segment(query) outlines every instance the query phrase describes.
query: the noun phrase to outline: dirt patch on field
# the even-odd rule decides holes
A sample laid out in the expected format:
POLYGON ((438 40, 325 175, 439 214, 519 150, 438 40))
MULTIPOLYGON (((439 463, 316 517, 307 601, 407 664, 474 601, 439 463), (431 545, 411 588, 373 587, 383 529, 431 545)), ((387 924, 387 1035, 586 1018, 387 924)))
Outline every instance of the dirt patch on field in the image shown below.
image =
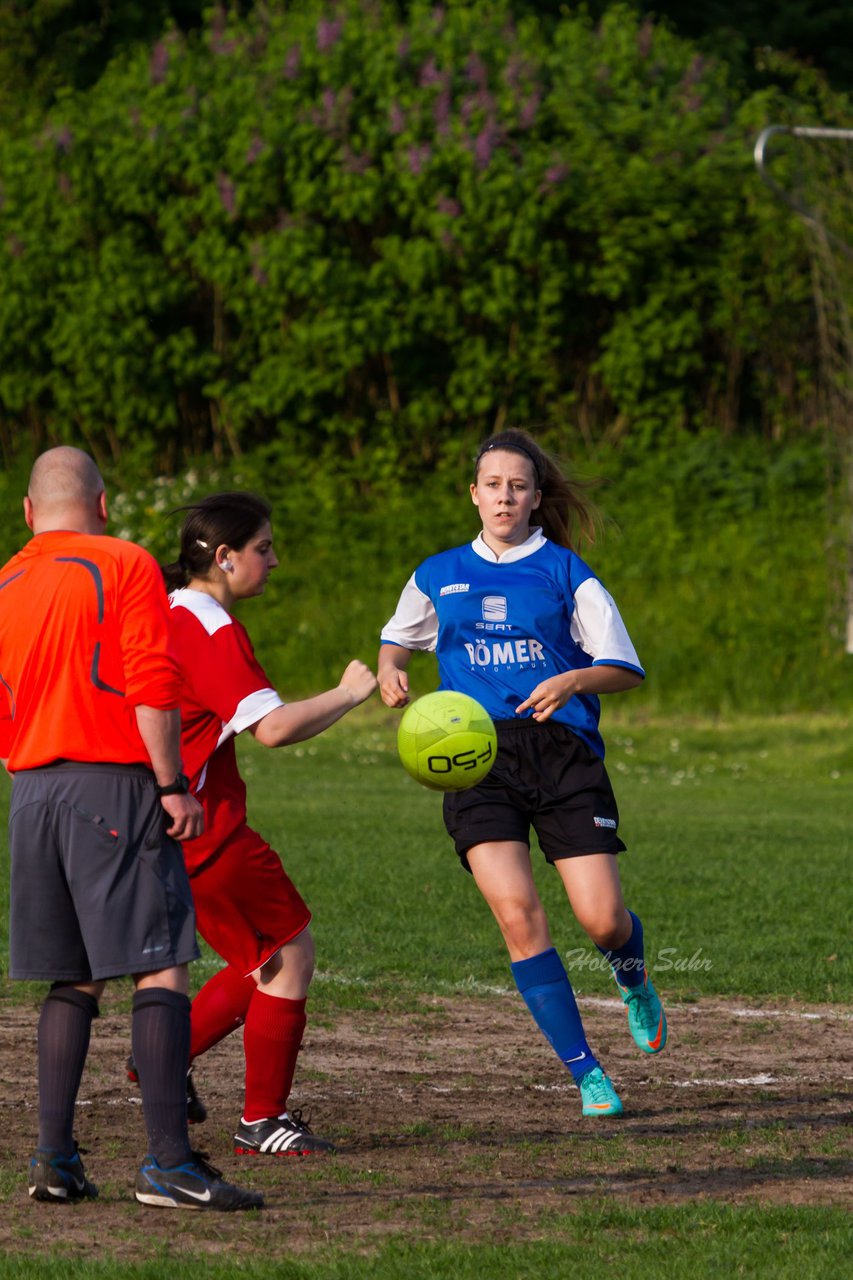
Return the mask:
POLYGON ((264 1190, 268 1208, 261 1214, 213 1215, 147 1210, 133 1202, 133 1181, 145 1145, 138 1093, 125 1079, 123 1066, 129 1043, 129 1017, 106 1004, 95 1030, 80 1096, 77 1130, 89 1176, 101 1186, 99 1201, 63 1208, 29 1202, 24 1171, 36 1136, 35 1010, 0 1007, 0 1101, 4 1142, 0 1173, 0 1250, 120 1258, 242 1253, 248 1245, 266 1256, 345 1245, 370 1248, 393 1236, 492 1243, 554 1236, 563 1215, 592 1204, 652 1205, 702 1200, 809 1205, 850 1205, 853 1190, 853 1019, 840 1007, 745 1006, 738 1002, 709 1001, 670 1007, 670 1042, 662 1056, 648 1059, 633 1048, 618 1000, 581 1001, 588 1035, 621 1091, 627 1114, 619 1121, 583 1120, 577 1093, 515 997, 425 1000, 416 1014, 355 1013, 321 1017, 308 1029, 294 1101, 310 1114, 314 1130, 339 1142, 339 1155, 320 1159, 247 1159, 233 1156, 230 1140, 242 1100, 242 1045, 238 1033, 197 1064, 197 1084, 211 1115, 191 1136, 233 1180, 264 1190))

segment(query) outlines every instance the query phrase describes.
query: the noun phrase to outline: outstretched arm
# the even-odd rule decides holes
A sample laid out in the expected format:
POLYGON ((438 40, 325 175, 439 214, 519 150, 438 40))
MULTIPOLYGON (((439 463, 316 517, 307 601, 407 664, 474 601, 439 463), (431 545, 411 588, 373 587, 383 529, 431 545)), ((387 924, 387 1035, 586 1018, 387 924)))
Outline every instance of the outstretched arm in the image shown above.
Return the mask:
POLYGON ((366 664, 354 659, 347 667, 337 687, 310 698, 277 707, 249 728, 257 741, 268 747, 279 747, 306 740, 321 733, 370 696, 377 687, 376 677, 366 664))

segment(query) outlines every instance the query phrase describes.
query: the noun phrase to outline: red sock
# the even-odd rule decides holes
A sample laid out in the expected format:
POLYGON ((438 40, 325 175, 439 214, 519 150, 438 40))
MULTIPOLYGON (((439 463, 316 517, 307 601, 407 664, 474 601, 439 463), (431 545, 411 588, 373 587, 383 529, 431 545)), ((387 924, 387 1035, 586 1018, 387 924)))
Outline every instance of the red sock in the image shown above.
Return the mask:
POLYGON ((244 1048, 246 1064, 244 1120, 250 1122, 280 1115, 286 1110, 297 1058, 307 1020, 305 1013, 306 999, 296 1000, 273 997, 256 988, 246 1015, 244 1034, 244 1048))
POLYGON ((244 1022, 250 1002, 256 990, 254 978, 242 976, 237 970, 227 966, 217 972, 201 989, 193 1000, 191 1010, 191 1035, 190 1062, 228 1035, 244 1022))

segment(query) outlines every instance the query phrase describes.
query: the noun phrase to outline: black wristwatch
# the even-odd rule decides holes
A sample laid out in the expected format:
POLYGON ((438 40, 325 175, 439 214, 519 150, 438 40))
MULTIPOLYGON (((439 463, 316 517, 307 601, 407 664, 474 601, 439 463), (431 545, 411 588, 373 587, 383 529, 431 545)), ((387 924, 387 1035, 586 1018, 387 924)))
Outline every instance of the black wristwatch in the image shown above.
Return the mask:
POLYGON ((170 795, 184 795, 189 793, 190 787, 190 780, 184 773, 178 772, 174 780, 170 785, 157 785, 157 793, 159 797, 170 795))

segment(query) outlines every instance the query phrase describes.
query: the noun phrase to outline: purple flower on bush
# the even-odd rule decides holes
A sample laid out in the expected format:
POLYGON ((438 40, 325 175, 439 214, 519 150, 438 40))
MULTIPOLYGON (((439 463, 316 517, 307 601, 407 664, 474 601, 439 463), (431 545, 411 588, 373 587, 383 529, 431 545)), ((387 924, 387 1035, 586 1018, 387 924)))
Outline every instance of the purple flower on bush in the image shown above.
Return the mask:
POLYGON ((444 76, 439 70, 435 62, 434 58, 430 57, 423 65, 420 72, 419 80, 421 87, 429 87, 433 85, 440 85, 444 83, 444 76))
POLYGON ((216 185, 219 198, 222 205, 229 218, 233 219, 236 213, 236 189, 234 184, 227 174, 221 171, 216 174, 216 185))
POLYGON ((337 18, 330 20, 321 20, 317 25, 316 33, 317 47, 320 52, 328 52, 339 41, 343 28, 343 22, 337 18))
POLYGON ((444 87, 437 97, 434 106, 434 118, 436 129, 439 135, 444 136, 450 133, 452 108, 450 90, 444 87))
POLYGON ((264 142, 260 135, 256 133, 253 137, 246 154, 246 163, 251 165, 259 158, 263 151, 264 147, 264 142))
POLYGON ((431 156, 431 147, 424 145, 411 147, 408 152, 408 160, 410 172, 416 175, 421 173, 424 166, 429 160, 431 156))
POLYGON ((484 63, 476 53, 472 53, 469 57, 465 69, 466 78, 482 90, 486 90, 488 82, 488 72, 484 63))
POLYGON ((400 60, 404 60, 407 58, 410 51, 411 43, 410 38, 407 34, 401 40, 397 48, 397 55, 400 60))
POLYGON ((475 162, 478 168, 482 170, 488 167, 496 147, 499 143, 501 136, 501 131, 493 120, 489 120, 474 140, 473 151, 475 162))
POLYGON ((70 128, 66 125, 62 125, 56 131, 54 135, 54 139, 57 151, 61 154, 65 154, 70 151, 73 140, 73 136, 70 128))
POLYGON ((445 16, 445 10, 444 6, 438 5, 433 8, 432 15, 436 26, 439 27, 443 24, 445 16))
POLYGON ((444 194, 439 194, 437 201, 437 207, 439 212, 449 217, 454 218, 459 217, 463 211, 458 201, 444 194))
POLYGON ((289 49, 285 59, 283 71, 284 77, 289 80, 295 80, 299 74, 301 59, 301 50, 299 44, 294 44, 289 49))
POLYGON ((526 130, 532 128, 536 119, 541 101, 541 95, 538 89, 530 94, 522 105, 519 115, 519 128, 526 130))
POLYGON ((461 111, 462 118, 467 122, 475 112, 479 111, 489 115, 493 110, 495 104, 492 96, 487 90, 481 89, 475 94, 466 95, 462 102, 461 111))
POLYGON ((262 244, 258 241, 254 241, 250 246, 250 256, 252 260, 251 273, 254 280, 259 286, 264 287, 269 283, 268 275, 263 268, 262 261, 262 244))
POLYGON ((57 180, 58 189, 63 196, 68 199, 72 198, 73 194, 73 190, 71 181, 68 175, 64 173, 59 173, 57 180))
POLYGON ((405 129, 405 116, 399 104, 394 101, 389 110, 389 130, 392 135, 398 135, 405 129))
POLYGON ((151 82, 156 85, 163 83, 166 77, 169 63, 169 51, 165 41, 161 40, 154 46, 150 59, 149 70, 151 82))
POLYGON ((568 165, 558 161, 547 169, 544 176, 546 185, 555 186, 560 185, 568 176, 570 171, 568 165))

